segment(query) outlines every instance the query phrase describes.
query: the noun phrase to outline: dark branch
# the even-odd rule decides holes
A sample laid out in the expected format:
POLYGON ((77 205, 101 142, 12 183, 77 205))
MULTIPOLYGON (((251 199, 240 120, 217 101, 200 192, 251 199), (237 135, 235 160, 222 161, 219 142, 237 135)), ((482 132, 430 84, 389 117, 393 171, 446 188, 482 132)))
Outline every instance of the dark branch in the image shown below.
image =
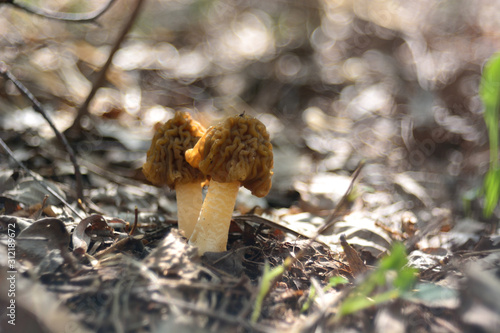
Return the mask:
POLYGON ((14 83, 14 84, 21 92, 24 95, 33 103, 33 109, 40 113, 48 123, 56 135, 57 138, 61 141, 65 148, 74 167, 75 172, 76 186, 77 197, 83 201, 84 201, 83 192, 83 185, 81 173, 76 159, 75 154, 72 148, 69 144, 65 136, 57 129, 52 121, 46 112, 41 104, 31 92, 16 78, 12 72, 10 72, 7 66, 4 62, 0 62, 0 74, 6 78, 14 83))
POLYGON ((65 205, 77 216, 82 219, 83 218, 80 213, 73 208, 69 203, 56 192, 51 188, 44 183, 45 182, 40 181, 38 177, 21 162, 16 159, 13 153, 4 141, 0 137, 0 145, 6 153, 10 156, 13 161, 17 164, 39 184, 52 195, 60 201, 65 205))
POLYGON ((20 9, 27 12, 31 14, 37 15, 48 19, 80 23, 91 22, 95 20, 107 11, 114 2, 116 0, 110 0, 101 8, 91 12, 85 13, 66 13, 49 11, 23 3, 14 2, 14 0, 8 1, 2 1, 11 5, 16 8, 20 9))
POLYGON ((77 116, 74 121, 73 124, 68 131, 71 132, 72 130, 80 128, 80 121, 82 117, 88 114, 88 107, 90 103, 93 99, 98 89, 104 84, 107 71, 111 64, 115 53, 119 50, 121 44, 132 27, 139 13, 143 3, 146 2, 143 0, 136 0, 135 5, 126 25, 121 30, 118 38, 115 42, 106 62, 99 72, 93 84, 92 89, 84 103, 79 108, 77 116))

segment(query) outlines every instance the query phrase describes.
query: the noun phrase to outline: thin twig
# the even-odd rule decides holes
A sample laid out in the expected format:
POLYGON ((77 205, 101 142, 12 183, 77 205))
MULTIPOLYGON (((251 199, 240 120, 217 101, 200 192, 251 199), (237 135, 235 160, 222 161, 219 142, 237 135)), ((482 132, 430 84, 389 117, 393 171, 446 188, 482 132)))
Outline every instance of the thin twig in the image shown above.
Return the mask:
POLYGON ((136 205, 135 210, 135 216, 133 225, 129 233, 129 236, 133 236, 137 228, 138 222, 138 209, 136 205))
POLYGON ((39 184, 46 190, 65 205, 76 215, 81 219, 83 219, 82 215, 77 211, 63 198, 56 192, 54 190, 38 179, 38 177, 21 162, 16 159, 13 153, 4 141, 0 137, 0 145, 16 164, 17 164, 28 174, 39 184))
POLYGON ((98 259, 104 256, 105 255, 112 253, 116 251, 120 251, 123 247, 131 241, 132 237, 127 237, 120 239, 113 243, 112 245, 105 249, 95 254, 94 257, 98 259))
POLYGON ((14 2, 14 0, 11 0, 4 3, 11 5, 16 8, 20 9, 31 14, 37 15, 48 19, 78 23, 82 23, 91 22, 95 20, 105 13, 110 7, 114 2, 116 0, 109 0, 102 8, 86 13, 67 13, 50 11, 37 7, 31 6, 26 3, 22 3, 14 2))
POLYGON ((143 0, 136 0, 132 13, 128 21, 122 29, 117 40, 115 42, 106 62, 98 73, 97 77, 93 83, 92 89, 84 102, 80 107, 77 115, 72 125, 69 130, 78 129, 80 128, 80 122, 82 118, 88 114, 88 107, 90 103, 93 99, 98 89, 104 84, 105 80, 106 74, 112 62, 112 60, 115 54, 120 48, 121 44, 132 27, 139 13, 142 6, 145 1, 143 0))
POLYGON ((35 221, 41 218, 41 216, 47 204, 47 201, 49 197, 49 195, 45 195, 42 201, 41 206, 33 215, 33 218, 35 221))
POLYGON ((317 231, 314 237, 314 239, 325 232, 326 230, 330 228, 337 222, 339 217, 344 215, 350 200, 350 196, 360 174, 365 164, 363 159, 358 165, 351 177, 351 182, 348 188, 329 216, 325 220, 323 224, 317 231))
MULTIPOLYGON (((260 225, 265 225, 274 229, 282 230, 282 232, 290 234, 296 238, 310 239, 311 237, 296 231, 285 226, 268 219, 264 218, 264 217, 252 214, 245 214, 243 215, 239 215, 232 218, 235 222, 251 222, 256 223, 260 225)), ((315 241, 328 248, 328 245, 321 241, 315 241)))
POLYGON ((56 127, 44 109, 42 105, 34 95, 15 77, 13 73, 9 71, 8 67, 5 63, 0 61, 0 74, 7 79, 12 81, 17 88, 31 101, 33 105, 33 109, 41 114, 45 119, 56 135, 57 138, 61 141, 65 148, 73 165, 75 173, 76 187, 77 199, 84 201, 83 190, 83 185, 81 173, 76 159, 75 154, 72 148, 69 144, 66 138, 56 127))
POLYGON ((312 245, 321 234, 327 229, 334 225, 344 214, 346 205, 349 200, 349 197, 356 183, 361 171, 364 166, 364 161, 362 161, 353 173, 351 177, 351 182, 348 188, 343 196, 332 212, 325 220, 322 226, 321 226, 316 230, 315 234, 311 237, 307 243, 307 246, 303 247, 294 257, 291 257, 290 265, 294 262, 300 259, 305 253, 307 248, 312 246, 312 245))

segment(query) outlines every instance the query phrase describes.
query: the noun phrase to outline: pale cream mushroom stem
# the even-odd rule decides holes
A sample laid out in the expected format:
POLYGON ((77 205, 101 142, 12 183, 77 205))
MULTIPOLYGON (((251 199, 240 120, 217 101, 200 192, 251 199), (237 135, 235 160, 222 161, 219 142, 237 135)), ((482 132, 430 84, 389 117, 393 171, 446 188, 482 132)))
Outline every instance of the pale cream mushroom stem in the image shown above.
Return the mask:
POLYGON ((193 231, 198 220, 203 201, 202 196, 202 184, 199 182, 189 182, 191 183, 178 184, 175 186, 177 206, 178 208, 178 228, 183 231, 185 236, 188 238, 192 235, 193 231))
POLYGON ((210 183, 198 221, 190 239, 190 243, 196 245, 200 254, 207 252, 219 252, 226 251, 229 230, 231 219, 235 204, 239 188, 241 184, 238 182, 222 183, 212 180, 210 183))

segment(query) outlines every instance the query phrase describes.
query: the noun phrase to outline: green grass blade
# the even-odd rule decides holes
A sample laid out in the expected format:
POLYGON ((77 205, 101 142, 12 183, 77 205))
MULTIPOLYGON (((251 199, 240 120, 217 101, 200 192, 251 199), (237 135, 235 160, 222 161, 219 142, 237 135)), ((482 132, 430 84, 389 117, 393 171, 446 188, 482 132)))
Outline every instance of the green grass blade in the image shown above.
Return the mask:
POLYGON ((484 189, 485 197, 484 214, 487 218, 491 216, 498 203, 500 195, 500 176, 498 156, 499 142, 499 125, 500 103, 500 54, 496 54, 485 65, 480 85, 479 93, 484 105, 484 119, 488 129, 490 149, 490 168, 484 179, 484 189))

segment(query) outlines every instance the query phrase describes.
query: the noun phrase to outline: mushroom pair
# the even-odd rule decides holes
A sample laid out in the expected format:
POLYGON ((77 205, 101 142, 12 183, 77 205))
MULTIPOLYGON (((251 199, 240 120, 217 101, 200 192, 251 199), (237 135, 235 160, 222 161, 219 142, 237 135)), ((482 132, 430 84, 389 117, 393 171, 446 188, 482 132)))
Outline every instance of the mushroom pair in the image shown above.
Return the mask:
MULTIPOLYGON (((239 187, 243 186, 249 189, 253 195, 260 197, 266 196, 271 187, 273 160, 272 146, 264 124, 255 118, 243 114, 227 118, 222 122, 207 129, 203 135, 192 135, 199 140, 194 144, 190 142, 183 146, 188 148, 180 148, 185 155, 185 160, 175 165, 186 167, 185 163, 192 167, 210 180, 208 191, 200 211, 199 206, 192 204, 190 208, 198 209, 199 215, 194 226, 192 219, 189 223, 181 222, 181 205, 186 204, 180 201, 181 195, 177 194, 179 217, 179 227, 189 239, 190 243, 198 247, 199 253, 225 251, 230 223, 239 187), (188 229, 187 225, 193 225, 192 229, 188 229), (192 230, 192 234, 188 234, 188 230, 192 230)), ((151 160, 157 162, 164 157, 154 160, 155 153, 151 152, 164 144, 157 139, 165 136, 165 131, 161 135, 157 133, 153 140, 144 169, 145 176, 151 181, 147 171, 153 169, 155 174, 164 172, 165 168, 150 168, 151 160)), ((199 124, 190 119, 189 114, 182 117, 198 128, 199 124)), ((199 187, 204 179, 197 178, 199 187)), ((176 185, 176 192, 181 188, 176 185)), ((177 112, 175 119, 180 117, 177 112)), ((161 127, 166 127, 170 121, 161 127)), ((174 166, 170 162, 169 167, 174 166)))

